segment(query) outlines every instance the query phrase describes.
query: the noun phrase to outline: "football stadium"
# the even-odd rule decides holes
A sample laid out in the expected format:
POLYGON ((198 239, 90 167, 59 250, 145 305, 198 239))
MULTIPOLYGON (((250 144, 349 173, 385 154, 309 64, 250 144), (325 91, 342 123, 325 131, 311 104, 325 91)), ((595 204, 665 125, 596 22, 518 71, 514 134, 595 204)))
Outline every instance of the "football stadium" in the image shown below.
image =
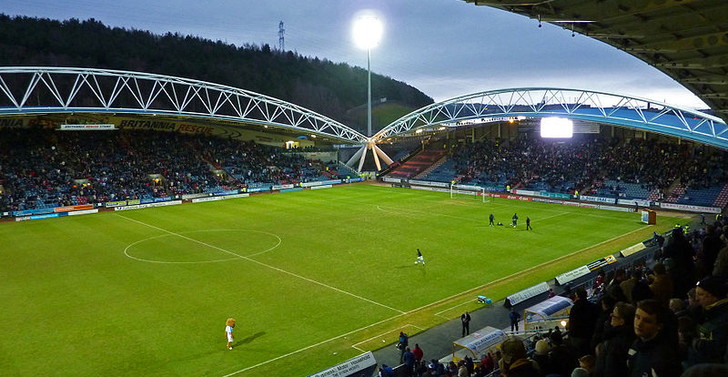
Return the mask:
MULTIPOLYGON (((0 375, 17 376, 614 376, 627 375, 680 376, 685 369, 725 376, 728 348, 728 222, 722 217, 728 205, 728 137, 725 83, 715 83, 720 72, 675 73, 666 63, 663 70, 700 96, 712 108, 701 111, 623 94, 557 87, 510 88, 470 93, 403 112, 384 103, 368 104, 369 130, 364 131, 297 104, 225 83, 171 75, 108 68, 0 66, 0 296, 3 300, 0 348, 0 375), (371 115, 392 121, 371 131, 371 115)), ((726 14, 726 4, 706 0, 691 8, 670 1, 641 6, 618 0, 606 1, 614 10, 564 0, 561 7, 482 1, 466 1, 552 22, 587 13, 594 21, 570 24, 578 33, 662 33, 667 26, 687 31, 695 20, 715 26, 723 21, 696 17, 707 9, 726 14), (627 16, 652 20, 661 27, 624 21, 627 16)), ((609 43, 649 62, 663 61, 687 66, 702 58, 725 75, 726 35, 694 57, 697 46, 636 38, 642 45, 620 45, 625 39, 611 39, 609 43), (639 54, 649 48, 667 51, 658 58, 639 54)), ((703 30, 690 38, 711 40, 715 33, 703 30)))

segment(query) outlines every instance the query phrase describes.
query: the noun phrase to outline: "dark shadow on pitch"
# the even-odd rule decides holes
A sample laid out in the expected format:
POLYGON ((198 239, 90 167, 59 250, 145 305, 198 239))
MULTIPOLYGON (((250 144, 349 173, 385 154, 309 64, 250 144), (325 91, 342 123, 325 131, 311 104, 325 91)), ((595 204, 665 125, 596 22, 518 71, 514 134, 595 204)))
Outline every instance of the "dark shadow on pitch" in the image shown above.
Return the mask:
POLYGON ((263 332, 259 332, 254 334, 235 343, 234 346, 242 345, 243 344, 248 344, 252 342, 257 338, 261 337, 267 333, 263 332))

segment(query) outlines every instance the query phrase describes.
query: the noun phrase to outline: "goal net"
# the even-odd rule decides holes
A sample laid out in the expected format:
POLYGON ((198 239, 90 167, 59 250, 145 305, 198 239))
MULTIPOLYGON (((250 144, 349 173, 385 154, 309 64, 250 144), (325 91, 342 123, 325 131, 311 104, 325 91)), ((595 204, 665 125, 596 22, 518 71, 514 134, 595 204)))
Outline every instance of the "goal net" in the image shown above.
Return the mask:
POLYGON ((463 199, 478 200, 484 203, 487 201, 484 188, 478 186, 460 185, 454 184, 456 185, 450 185, 450 199, 463 199))

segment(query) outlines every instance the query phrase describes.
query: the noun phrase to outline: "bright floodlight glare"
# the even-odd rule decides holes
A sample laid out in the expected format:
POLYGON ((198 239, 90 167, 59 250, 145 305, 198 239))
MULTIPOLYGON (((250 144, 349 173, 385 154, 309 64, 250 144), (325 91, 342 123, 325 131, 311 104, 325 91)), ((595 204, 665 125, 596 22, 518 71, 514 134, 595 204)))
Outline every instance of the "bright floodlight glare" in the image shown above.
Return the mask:
POLYGON ((352 31, 354 40, 359 48, 368 50, 376 47, 379 43, 383 34, 383 24, 375 14, 367 13, 359 16, 354 20, 352 31))
POLYGON ((540 133, 542 138, 571 138, 573 135, 573 122, 569 119, 554 117, 547 117, 541 119, 540 128, 540 133))

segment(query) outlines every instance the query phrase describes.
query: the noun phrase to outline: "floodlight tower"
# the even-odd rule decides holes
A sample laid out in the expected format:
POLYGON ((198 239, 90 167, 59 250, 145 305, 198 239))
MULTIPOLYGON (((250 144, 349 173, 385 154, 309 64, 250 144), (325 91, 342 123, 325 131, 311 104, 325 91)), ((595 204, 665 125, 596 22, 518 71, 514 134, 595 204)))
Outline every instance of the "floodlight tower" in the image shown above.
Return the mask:
POLYGON ((284 22, 281 20, 279 23, 279 29, 278 33, 279 39, 279 51, 282 52, 285 50, 285 43, 284 39, 285 37, 285 33, 284 22))
POLYGON ((377 46, 381 39, 383 32, 383 25, 379 18, 374 13, 364 13, 357 17, 354 22, 352 31, 355 43, 362 49, 366 49, 367 53, 368 90, 367 99, 367 132, 366 136, 372 136, 372 114, 371 91, 371 49, 377 46))

